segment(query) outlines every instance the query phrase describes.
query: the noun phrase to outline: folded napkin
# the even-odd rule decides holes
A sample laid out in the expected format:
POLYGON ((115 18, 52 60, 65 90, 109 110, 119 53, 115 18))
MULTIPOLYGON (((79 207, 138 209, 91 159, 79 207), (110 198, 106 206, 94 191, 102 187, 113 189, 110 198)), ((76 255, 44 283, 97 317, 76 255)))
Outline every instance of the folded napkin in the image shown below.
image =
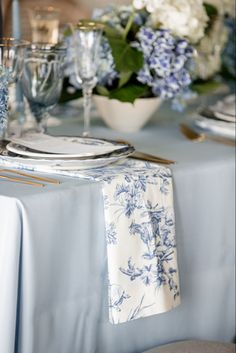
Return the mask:
MULTIPOLYGON (((175 226, 173 202, 172 177, 170 169, 154 164, 130 159, 108 167, 84 171, 59 171, 54 173, 98 181, 102 182, 103 188, 104 208, 108 267, 108 290, 109 318, 111 323, 116 324, 168 311, 180 303, 175 233, 175 226)), ((1 163, 4 163, 4 157, 1 157, 1 163)))

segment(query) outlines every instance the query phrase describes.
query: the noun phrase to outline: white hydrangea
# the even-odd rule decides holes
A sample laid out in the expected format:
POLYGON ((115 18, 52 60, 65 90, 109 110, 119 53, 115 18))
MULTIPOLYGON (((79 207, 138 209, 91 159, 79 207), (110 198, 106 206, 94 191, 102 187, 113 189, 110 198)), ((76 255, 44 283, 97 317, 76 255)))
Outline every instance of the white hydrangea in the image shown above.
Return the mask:
POLYGON ((219 18, 215 20, 210 32, 201 40, 199 44, 196 48, 198 54, 196 62, 196 76, 204 80, 208 79, 218 72, 220 69, 222 61, 222 52, 224 48, 228 36, 227 31, 223 23, 223 18, 219 18))
POLYGON ((163 4, 164 0, 134 0, 133 3, 133 7, 138 10, 140 10, 144 8, 146 8, 148 12, 152 12, 161 4, 163 4))
POLYGON ((204 35, 204 31, 207 25, 208 17, 206 13, 205 9, 203 5, 203 0, 134 0, 133 3, 134 8, 140 9, 145 7, 147 11, 151 13, 151 23, 153 27, 157 26, 163 28, 168 29, 174 34, 181 37, 188 39, 191 43, 195 43, 199 41, 204 35))

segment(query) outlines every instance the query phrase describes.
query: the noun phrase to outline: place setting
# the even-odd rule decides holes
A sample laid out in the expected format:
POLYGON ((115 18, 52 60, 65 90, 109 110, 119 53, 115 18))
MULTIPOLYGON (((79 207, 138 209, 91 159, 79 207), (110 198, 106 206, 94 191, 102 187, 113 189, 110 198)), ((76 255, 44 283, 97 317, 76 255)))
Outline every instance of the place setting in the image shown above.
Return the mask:
POLYGON ((21 45, 10 39, 2 39, 1 46, 2 59, 1 66, 6 72, 1 71, 1 81, 5 88, 4 94, 5 104, 1 112, 1 162, 17 168, 35 169, 35 167, 48 171, 55 170, 76 170, 102 167, 108 164, 116 162, 129 156, 134 152, 134 147, 128 144, 91 138, 89 129, 90 125, 91 86, 96 80, 95 58, 101 32, 101 27, 91 22, 78 24, 76 35, 84 36, 84 40, 75 43, 78 50, 83 52, 88 41, 90 39, 91 47, 85 52, 86 58, 86 67, 79 67, 81 76, 84 81, 84 117, 85 125, 83 137, 54 137, 46 134, 49 112, 59 99, 62 83, 65 52, 64 48, 58 48, 51 44, 30 44, 25 42, 21 45), (34 122, 30 129, 12 136, 8 129, 8 113, 7 100, 8 92, 6 88, 11 82, 16 82, 19 75, 24 95, 27 99, 34 122), (10 57, 9 52, 14 53, 14 60, 6 59, 10 57))
POLYGON ((196 142, 202 142, 206 140, 210 140, 221 143, 231 146, 235 146, 236 132, 236 116, 235 95, 231 94, 219 100, 214 104, 199 110, 199 112, 193 114, 193 118, 190 122, 181 124, 180 127, 181 132, 189 139, 196 142))

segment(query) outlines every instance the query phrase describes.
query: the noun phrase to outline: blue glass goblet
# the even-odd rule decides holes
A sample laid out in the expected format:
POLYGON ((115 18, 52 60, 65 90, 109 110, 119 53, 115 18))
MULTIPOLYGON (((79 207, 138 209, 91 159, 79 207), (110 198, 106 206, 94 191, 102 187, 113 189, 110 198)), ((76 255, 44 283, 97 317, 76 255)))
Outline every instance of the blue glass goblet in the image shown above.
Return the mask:
POLYGON ((65 49, 59 48, 49 44, 33 44, 26 51, 21 81, 22 83, 23 92, 28 101, 30 109, 37 123, 37 132, 46 132, 47 126, 47 121, 49 116, 49 112, 56 104, 61 94, 63 79, 63 66, 65 55, 65 49))

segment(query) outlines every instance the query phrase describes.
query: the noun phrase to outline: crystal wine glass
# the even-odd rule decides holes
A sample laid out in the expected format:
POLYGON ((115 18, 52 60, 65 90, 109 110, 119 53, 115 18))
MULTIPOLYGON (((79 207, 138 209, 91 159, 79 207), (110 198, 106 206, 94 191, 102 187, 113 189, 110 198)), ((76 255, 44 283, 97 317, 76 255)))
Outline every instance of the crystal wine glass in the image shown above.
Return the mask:
POLYGON ((76 78, 78 82, 82 87, 83 96, 84 118, 84 129, 83 136, 90 136, 90 119, 91 101, 93 88, 96 86, 97 80, 98 58, 98 51, 100 44, 101 37, 104 26, 100 23, 94 22, 87 20, 81 20, 73 29, 73 39, 75 54, 74 59, 76 78))
POLYGON ((22 83, 23 92, 28 101, 30 109, 37 123, 37 131, 42 132, 46 132, 47 122, 49 116, 49 112, 56 104, 60 96, 62 87, 63 77, 63 66, 65 55, 65 49, 58 48, 50 44, 32 44, 31 47, 26 50, 26 55, 24 63, 21 81, 22 83))
POLYGON ((0 140, 3 139, 7 131, 8 123, 8 91, 9 85, 17 81, 19 78, 22 70, 25 50, 29 43, 25 41, 12 38, 0 38, 0 109, 0 140))

